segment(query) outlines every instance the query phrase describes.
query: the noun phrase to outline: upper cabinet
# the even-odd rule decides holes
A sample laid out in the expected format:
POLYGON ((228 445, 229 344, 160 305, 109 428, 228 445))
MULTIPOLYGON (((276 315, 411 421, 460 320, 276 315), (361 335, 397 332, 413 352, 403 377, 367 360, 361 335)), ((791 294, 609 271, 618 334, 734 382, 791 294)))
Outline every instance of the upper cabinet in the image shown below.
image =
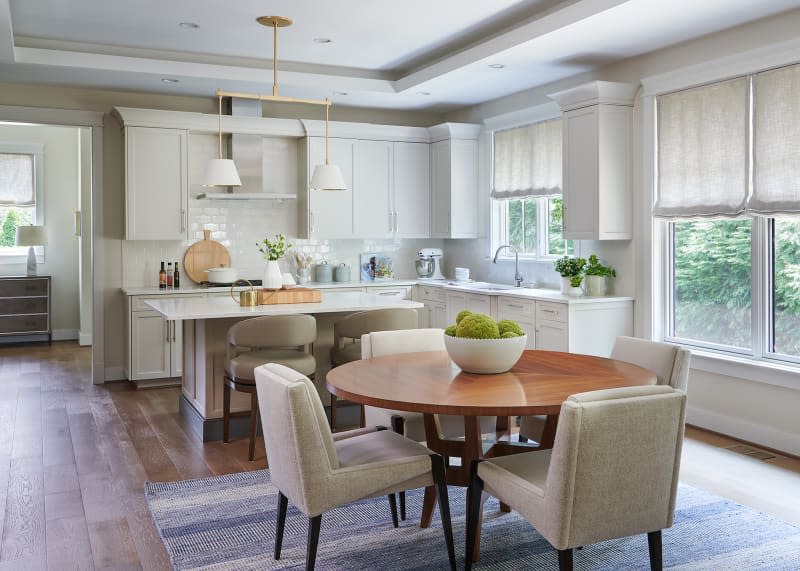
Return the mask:
POLYGON ((563 181, 564 237, 568 239, 616 240, 632 238, 632 126, 633 104, 636 86, 623 83, 596 81, 550 95, 561 106, 563 113, 563 181))
POLYGON ((125 127, 125 162, 126 240, 182 240, 187 238, 188 163, 188 135, 185 129, 142 127, 125 127))
POLYGON ((353 177, 353 192, 354 232, 356 237, 377 238, 390 236, 394 233, 393 184, 393 143, 389 141, 360 140, 355 142, 355 155, 353 177))
POLYGON ((431 172, 430 144, 426 143, 404 142, 393 142, 393 230, 395 236, 403 238, 425 238, 430 236, 431 172))
POLYGON ((441 238, 473 238, 478 236, 478 137, 481 129, 478 125, 458 124, 449 123, 430 128, 432 137, 431 152, 432 188, 431 211, 432 215, 431 236, 441 238))

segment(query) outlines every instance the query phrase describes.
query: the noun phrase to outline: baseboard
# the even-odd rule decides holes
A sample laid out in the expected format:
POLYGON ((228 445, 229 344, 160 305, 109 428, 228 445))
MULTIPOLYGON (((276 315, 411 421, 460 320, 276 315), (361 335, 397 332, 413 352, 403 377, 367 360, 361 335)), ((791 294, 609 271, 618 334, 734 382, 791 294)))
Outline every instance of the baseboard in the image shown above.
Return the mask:
POLYGON ((120 366, 115 366, 111 367, 105 367, 104 372, 104 379, 106 382, 111 381, 127 380, 125 373, 124 368, 120 366))
POLYGON ((78 341, 80 346, 91 346, 92 344, 92 334, 90 333, 79 333, 78 341))
POLYGON ((164 378, 140 380, 132 380, 131 382, 139 389, 161 388, 166 387, 181 387, 181 378, 173 378, 164 378))
POLYGON ((52 331, 52 341, 71 340, 77 340, 79 337, 77 329, 56 329, 52 331))
POLYGON ((800 455, 800 440, 797 435, 745 420, 739 417, 732 417, 714 412, 689 406, 687 412, 687 423, 758 445, 764 446, 776 451, 782 451, 795 456, 800 455))

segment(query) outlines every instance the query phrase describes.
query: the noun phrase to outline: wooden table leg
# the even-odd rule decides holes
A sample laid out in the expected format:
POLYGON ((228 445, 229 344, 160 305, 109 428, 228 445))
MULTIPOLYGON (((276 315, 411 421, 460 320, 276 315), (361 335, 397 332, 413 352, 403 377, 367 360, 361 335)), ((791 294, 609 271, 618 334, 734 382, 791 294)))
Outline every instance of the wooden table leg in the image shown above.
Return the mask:
POLYGON ((427 486, 425 489, 423 501, 422 511, 420 525, 421 528, 429 528, 436 505, 436 490, 435 486, 427 486))

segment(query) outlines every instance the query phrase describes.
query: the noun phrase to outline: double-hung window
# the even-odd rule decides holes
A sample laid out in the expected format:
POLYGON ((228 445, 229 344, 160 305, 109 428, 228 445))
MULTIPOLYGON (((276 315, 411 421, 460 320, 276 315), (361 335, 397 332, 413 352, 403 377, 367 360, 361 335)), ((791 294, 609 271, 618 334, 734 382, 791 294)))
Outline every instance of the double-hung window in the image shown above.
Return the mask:
POLYGON ((42 224, 41 207, 37 212, 37 204, 41 203, 40 185, 42 152, 39 146, 8 144, 0 143, 0 258, 10 259, 10 257, 26 255, 28 247, 16 247, 15 242, 17 225, 42 224))
POLYGON ((493 140, 493 186, 491 194, 493 217, 493 249, 502 244, 509 244, 515 247, 521 255, 531 257, 556 256, 574 252, 572 242, 563 239, 562 218, 562 137, 561 118, 495 132, 493 140))
POLYGON ((665 319, 665 338, 684 344, 746 356, 756 360, 800 363, 800 64, 660 96, 657 100, 658 184, 654 215, 666 220, 667 229, 665 319))

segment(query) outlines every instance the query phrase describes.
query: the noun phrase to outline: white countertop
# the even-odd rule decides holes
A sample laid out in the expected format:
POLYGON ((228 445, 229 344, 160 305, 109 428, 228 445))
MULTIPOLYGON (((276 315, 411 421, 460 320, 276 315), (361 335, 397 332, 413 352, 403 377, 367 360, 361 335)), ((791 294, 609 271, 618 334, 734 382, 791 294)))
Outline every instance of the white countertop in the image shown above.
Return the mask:
MULTIPOLYGON (((160 289, 156 286, 134 287, 123 287, 122 292, 126 295, 188 295, 206 293, 225 293, 230 291, 230 287, 207 287, 192 283, 187 286, 176 289, 172 288, 160 289)), ((302 285, 306 287, 316 289, 349 288, 380 287, 412 286, 419 282, 414 279, 396 279, 392 280, 382 280, 370 282, 355 281, 345 282, 310 282, 302 285)), ((241 291, 248 288, 246 284, 236 287, 233 291, 241 291)))
POLYGON ((229 297, 224 296, 207 298, 188 296, 158 300, 148 300, 144 302, 168 321, 271 315, 310 314, 344 312, 390 308, 410 308, 414 309, 423 307, 422 303, 378 295, 355 292, 331 292, 323 292, 321 303, 311 303, 261 305, 254 307, 241 307, 229 297))

